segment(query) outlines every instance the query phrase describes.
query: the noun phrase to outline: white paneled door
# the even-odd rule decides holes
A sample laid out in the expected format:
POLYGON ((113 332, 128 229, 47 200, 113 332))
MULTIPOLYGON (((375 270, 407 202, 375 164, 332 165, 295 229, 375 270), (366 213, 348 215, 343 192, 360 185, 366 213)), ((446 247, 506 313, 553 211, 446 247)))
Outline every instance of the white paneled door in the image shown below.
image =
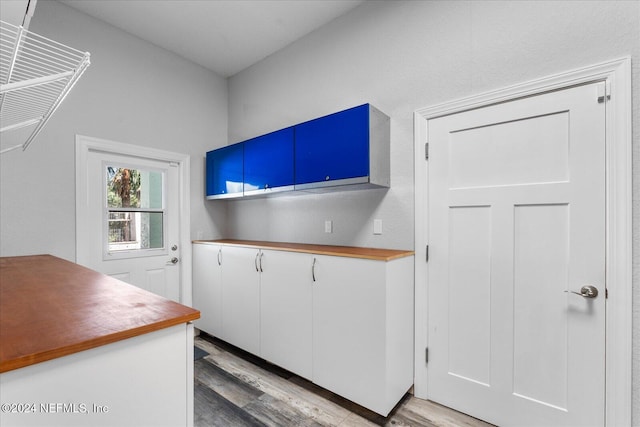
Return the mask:
POLYGON ((501 426, 578 426, 604 425, 605 349, 605 104, 597 100, 604 83, 594 83, 428 120, 429 156, 429 185, 428 218, 429 249, 428 280, 429 285, 428 380, 430 399, 501 426))
POLYGON ((82 163, 84 170, 79 173, 85 181, 78 195, 78 214, 77 257, 78 263, 175 301, 181 301, 181 255, 183 251, 180 242, 180 199, 179 168, 177 163, 89 149, 82 163))

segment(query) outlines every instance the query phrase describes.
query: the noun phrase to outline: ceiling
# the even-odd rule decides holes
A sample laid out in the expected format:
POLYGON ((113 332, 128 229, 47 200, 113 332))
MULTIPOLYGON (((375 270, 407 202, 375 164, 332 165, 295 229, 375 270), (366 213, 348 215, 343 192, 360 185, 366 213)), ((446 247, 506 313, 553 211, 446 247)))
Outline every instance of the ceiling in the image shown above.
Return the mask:
MULTIPOLYGON (((362 4, 366 0, 57 0, 67 5, 201 65, 224 77, 231 76, 263 59, 298 39, 362 4)), ((37 18, 37 6, 34 14, 37 18)))

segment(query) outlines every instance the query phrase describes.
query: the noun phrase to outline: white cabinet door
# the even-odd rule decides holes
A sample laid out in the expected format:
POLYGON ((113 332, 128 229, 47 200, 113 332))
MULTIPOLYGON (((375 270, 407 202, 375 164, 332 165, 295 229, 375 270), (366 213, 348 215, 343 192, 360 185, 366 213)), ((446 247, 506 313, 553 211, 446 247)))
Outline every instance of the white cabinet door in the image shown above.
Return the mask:
POLYGON ((384 407, 386 342, 385 303, 385 283, 386 277, 385 262, 350 258, 326 256, 315 256, 315 281, 313 285, 313 382, 366 407, 375 409, 384 407))
POLYGON ((220 338, 240 348, 257 355, 260 355, 260 295, 259 282, 260 278, 259 265, 259 250, 254 248, 248 248, 225 246, 222 252, 222 268, 221 272, 222 286, 222 333, 220 338))
POLYGON ((193 323, 197 328, 209 334, 216 336, 220 336, 221 331, 222 311, 221 264, 222 260, 221 247, 216 245, 204 244, 192 244, 193 268, 193 276, 192 280, 193 286, 193 307, 197 309, 201 312, 201 317, 193 323))
POLYGON ((307 379, 311 379, 312 373, 312 255, 308 254, 279 251, 263 250, 260 258, 261 274, 260 290, 261 298, 261 344, 261 357, 275 364, 285 368, 307 379))

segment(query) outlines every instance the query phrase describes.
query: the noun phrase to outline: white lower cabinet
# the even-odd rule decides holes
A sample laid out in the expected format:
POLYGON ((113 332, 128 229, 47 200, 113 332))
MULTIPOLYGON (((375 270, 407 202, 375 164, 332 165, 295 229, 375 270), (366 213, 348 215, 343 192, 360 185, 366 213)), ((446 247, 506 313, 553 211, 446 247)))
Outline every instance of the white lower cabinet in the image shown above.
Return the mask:
POLYGON ((413 384, 413 256, 387 262, 330 256, 317 256, 313 289, 313 382, 376 412, 386 416, 413 384))
POLYGON ((217 250, 202 251, 199 246, 218 247, 214 245, 195 243, 194 248, 194 307, 201 310, 202 319, 218 319, 217 315, 202 310, 219 310, 221 327, 208 328, 208 322, 201 322, 203 330, 311 381, 360 405, 386 416, 413 384, 413 255, 387 261, 236 246, 221 245, 219 270, 210 266, 203 268, 199 263, 217 261, 217 250), (197 289, 203 284, 213 282, 205 280, 205 274, 219 274, 220 292, 204 292, 197 289), (201 302, 200 298, 218 298, 217 302, 201 302))
POLYGON ((260 355, 260 278, 259 267, 260 249, 226 246, 222 250, 221 280, 222 284, 222 329, 220 338, 240 348, 256 355, 260 355))
POLYGON ((260 323, 261 327, 260 356, 269 361, 307 379, 312 379, 312 277, 311 264, 312 256, 308 254, 279 251, 263 250, 260 292, 260 323))
POLYGON ((208 333, 215 336, 220 336, 222 329, 222 308, 221 263, 222 250, 220 246, 207 244, 194 244, 192 253, 193 261, 192 278, 193 300, 193 307, 201 312, 200 319, 194 321, 195 327, 208 333))

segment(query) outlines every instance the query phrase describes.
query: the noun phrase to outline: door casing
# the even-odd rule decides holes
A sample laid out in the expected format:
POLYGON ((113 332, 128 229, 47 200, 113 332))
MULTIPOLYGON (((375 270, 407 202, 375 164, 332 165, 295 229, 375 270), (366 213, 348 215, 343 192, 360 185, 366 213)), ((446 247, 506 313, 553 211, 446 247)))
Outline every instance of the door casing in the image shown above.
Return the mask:
POLYGON ((179 229, 179 244, 182 248, 180 254, 181 259, 180 280, 181 285, 180 294, 180 303, 192 306, 192 283, 190 225, 190 157, 187 155, 151 148, 80 135, 76 135, 76 259, 81 250, 79 236, 85 233, 86 222, 82 219, 87 217, 84 212, 86 204, 82 202, 81 197, 87 197, 87 186, 86 171, 89 153, 97 151, 105 153, 142 158, 173 163, 179 168, 179 216, 180 220, 179 229))
POLYGON ((428 296, 429 292, 427 250, 429 239, 425 220, 428 209, 428 160, 425 160, 428 120, 447 115, 587 83, 602 81, 606 82, 606 91, 601 94, 605 103, 606 137, 605 147, 606 157, 605 171, 606 211, 606 282, 609 295, 606 301, 606 317, 605 416, 606 426, 631 425, 632 355, 632 202, 631 60, 630 56, 526 82, 494 91, 417 110, 414 114, 414 133, 415 237, 415 340, 414 393, 417 398, 429 399, 427 380, 428 370, 425 355, 428 342, 428 296))

